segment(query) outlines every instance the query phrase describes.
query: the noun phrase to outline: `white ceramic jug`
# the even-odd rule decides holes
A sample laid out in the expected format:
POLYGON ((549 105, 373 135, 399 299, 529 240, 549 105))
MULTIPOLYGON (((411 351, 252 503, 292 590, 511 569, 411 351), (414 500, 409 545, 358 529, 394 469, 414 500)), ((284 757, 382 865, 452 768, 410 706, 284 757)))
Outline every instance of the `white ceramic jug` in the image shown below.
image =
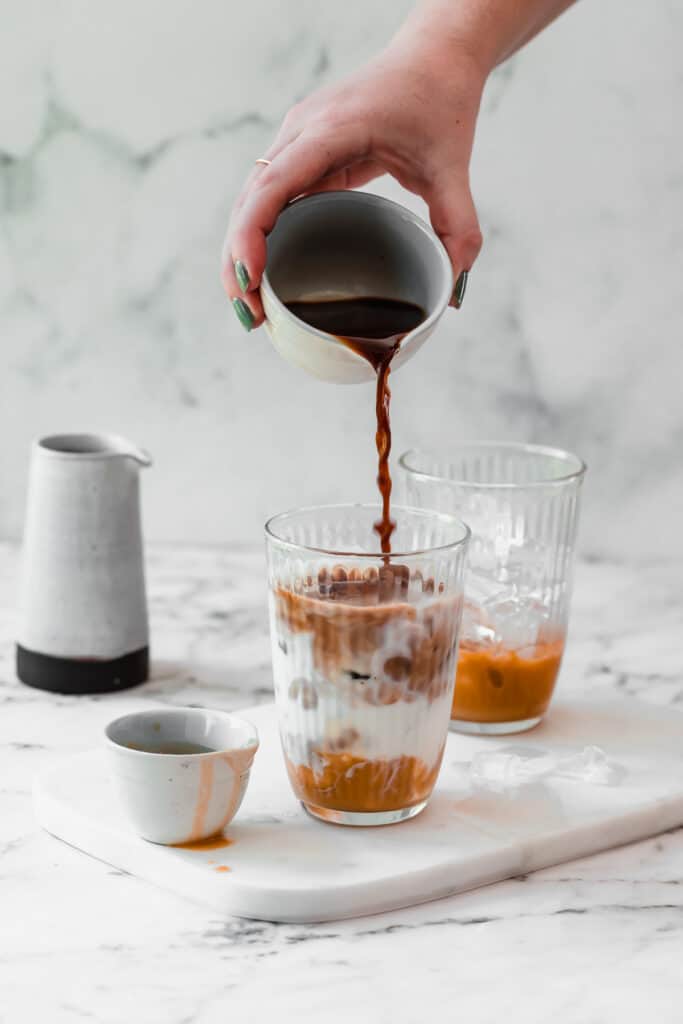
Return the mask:
POLYGON ((118 690, 143 682, 148 676, 148 629, 139 496, 139 467, 152 464, 148 453, 114 435, 75 434, 48 436, 33 445, 27 507, 16 674, 29 686, 65 693, 88 693, 118 690))

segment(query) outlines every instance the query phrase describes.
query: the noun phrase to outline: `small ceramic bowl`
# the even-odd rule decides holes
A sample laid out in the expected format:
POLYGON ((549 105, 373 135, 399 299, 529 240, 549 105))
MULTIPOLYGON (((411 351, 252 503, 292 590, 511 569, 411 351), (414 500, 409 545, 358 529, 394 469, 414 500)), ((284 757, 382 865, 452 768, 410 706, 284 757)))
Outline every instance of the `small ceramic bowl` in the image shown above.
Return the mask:
POLYGON ((287 309, 287 302, 375 296, 412 302, 425 310, 425 320, 405 337, 392 364, 392 373, 410 358, 429 337, 449 304, 453 290, 452 268, 446 250, 429 225, 403 206, 377 195, 350 190, 317 194, 294 201, 283 210, 268 238, 267 267, 260 286, 267 328, 274 346, 285 359, 321 379, 337 383, 357 383, 376 380, 376 373, 369 363, 338 338, 305 323, 287 309))
POLYGON ((240 806, 248 783, 250 768, 258 746, 257 730, 248 721, 222 711, 188 708, 167 708, 130 714, 114 720, 104 729, 112 773, 124 807, 133 826, 140 836, 152 842, 169 845, 195 842, 216 835, 232 820, 240 806), (181 753, 159 752, 171 749, 181 753), (208 752, 186 752, 199 749, 208 752))

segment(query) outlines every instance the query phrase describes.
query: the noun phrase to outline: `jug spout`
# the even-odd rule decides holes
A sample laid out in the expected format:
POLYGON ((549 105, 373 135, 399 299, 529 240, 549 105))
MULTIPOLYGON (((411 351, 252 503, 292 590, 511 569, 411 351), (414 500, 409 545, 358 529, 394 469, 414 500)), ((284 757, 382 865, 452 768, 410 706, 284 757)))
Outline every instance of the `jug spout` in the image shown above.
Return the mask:
POLYGON ((53 435, 41 439, 36 444, 42 453, 65 459, 104 459, 114 457, 129 457, 141 466, 146 467, 152 466, 152 459, 149 453, 143 448, 118 435, 112 434, 74 433, 53 435))
POLYGON ((113 444, 112 451, 115 454, 131 458, 143 467, 148 467, 152 465, 152 458, 147 450, 123 438, 109 436, 108 440, 113 444))

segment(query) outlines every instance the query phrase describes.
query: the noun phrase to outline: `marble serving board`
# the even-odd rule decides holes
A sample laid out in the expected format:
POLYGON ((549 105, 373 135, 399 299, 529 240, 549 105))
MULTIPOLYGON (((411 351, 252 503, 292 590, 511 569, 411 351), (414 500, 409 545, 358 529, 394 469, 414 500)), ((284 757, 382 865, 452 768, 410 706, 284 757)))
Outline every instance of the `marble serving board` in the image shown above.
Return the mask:
POLYGON ((146 842, 133 834, 118 805, 102 749, 62 759, 35 781, 34 798, 37 819, 47 831, 96 858, 212 908, 215 913, 284 922, 326 921, 376 913, 432 900, 650 836, 683 824, 683 714, 631 700, 557 701, 546 721, 532 732, 515 737, 481 738, 450 734, 437 787, 427 810, 411 821, 381 828, 346 828, 312 820, 293 797, 284 770, 273 705, 242 711, 258 727, 261 742, 242 809, 225 834, 230 843, 215 849, 172 849, 146 842), (476 751, 513 748, 569 755, 589 744, 599 745, 620 768, 618 785, 600 785, 555 777, 500 794, 478 789, 470 783, 469 763, 476 751))

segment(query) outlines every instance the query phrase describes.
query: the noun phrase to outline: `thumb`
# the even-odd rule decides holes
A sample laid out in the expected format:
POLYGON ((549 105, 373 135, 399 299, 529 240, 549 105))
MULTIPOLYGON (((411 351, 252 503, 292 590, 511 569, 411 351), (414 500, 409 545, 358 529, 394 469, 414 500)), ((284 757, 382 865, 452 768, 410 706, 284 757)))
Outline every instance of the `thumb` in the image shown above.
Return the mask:
POLYGON ((463 301, 467 276, 479 253, 482 246, 482 236, 468 181, 456 178, 436 184, 425 197, 428 204, 432 226, 446 248, 452 265, 455 285, 451 304, 459 308, 463 301))

